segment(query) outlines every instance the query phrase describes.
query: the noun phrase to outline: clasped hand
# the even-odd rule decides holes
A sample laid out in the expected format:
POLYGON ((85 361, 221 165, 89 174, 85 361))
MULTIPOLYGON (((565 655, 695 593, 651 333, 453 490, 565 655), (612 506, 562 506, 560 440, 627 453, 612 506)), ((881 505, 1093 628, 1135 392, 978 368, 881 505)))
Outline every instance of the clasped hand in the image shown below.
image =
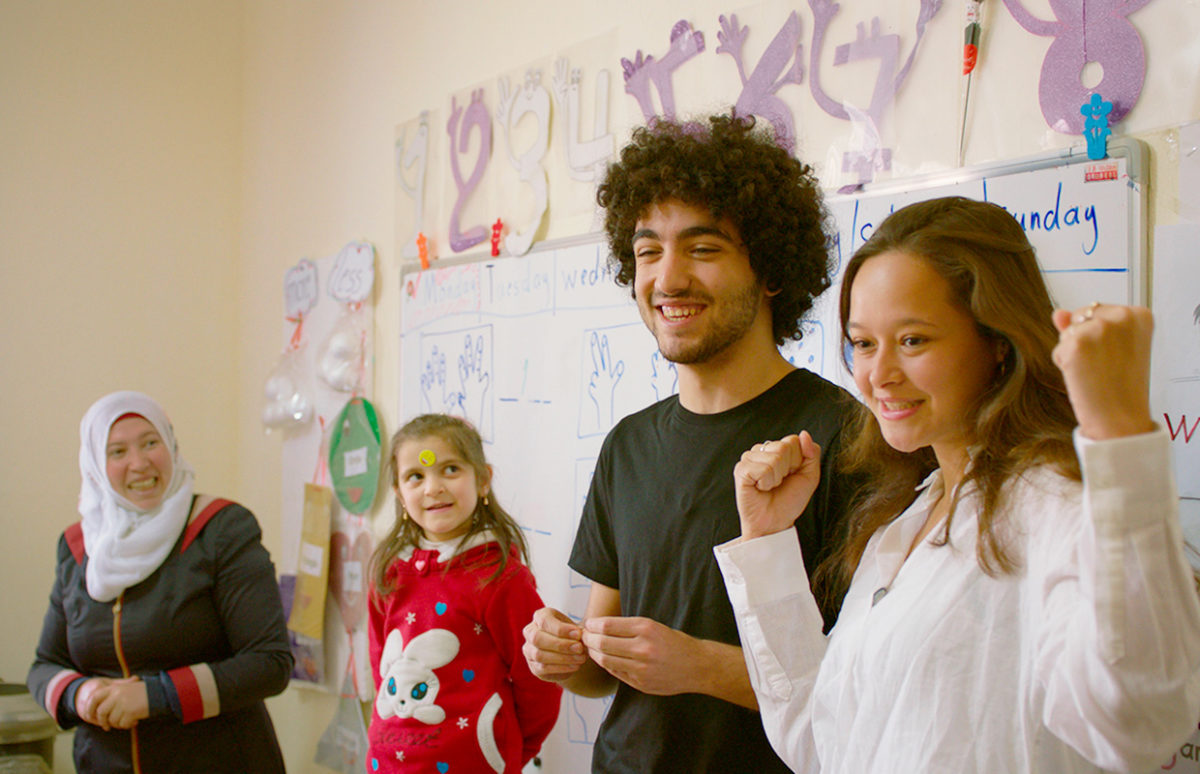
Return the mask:
POLYGON ((139 720, 149 716, 146 686, 138 676, 120 679, 97 677, 89 678, 80 686, 75 699, 76 713, 83 721, 100 727, 107 731, 115 728, 126 730, 133 728, 139 720))
POLYGON ((582 640, 592 660, 615 678, 644 693, 655 695, 672 695, 700 690, 695 683, 696 646, 699 642, 688 635, 648 618, 611 616, 586 619, 583 626, 582 640))
POLYGON ((700 655, 700 640, 644 617, 596 616, 579 625, 557 610, 543 608, 535 613, 533 620, 524 629, 525 641, 523 653, 532 672, 541 679, 558 682, 568 681, 589 658, 611 676, 644 693, 658 695, 671 695, 699 690, 695 666, 700 655))

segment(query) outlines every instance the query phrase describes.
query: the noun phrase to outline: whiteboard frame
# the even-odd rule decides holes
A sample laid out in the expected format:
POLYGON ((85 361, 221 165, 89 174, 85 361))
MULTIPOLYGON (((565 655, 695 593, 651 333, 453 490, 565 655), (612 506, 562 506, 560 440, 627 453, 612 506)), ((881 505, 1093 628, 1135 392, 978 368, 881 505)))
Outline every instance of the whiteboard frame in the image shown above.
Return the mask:
MULTIPOLYGON (((1151 300, 1148 269, 1149 237, 1147 222, 1147 199, 1149 187, 1150 153, 1148 143, 1133 137, 1110 138, 1107 147, 1107 158, 1124 159, 1127 182, 1133 193, 1129 198, 1127 216, 1130 226, 1126 253, 1127 277, 1127 297, 1132 304, 1149 306, 1151 300)), ((842 194, 825 190, 823 198, 827 204, 861 197, 915 192, 923 189, 960 184, 986 178, 994 178, 1047 168, 1054 168, 1094 162, 1087 157, 1086 145, 1074 145, 1066 148, 1017 159, 986 163, 950 170, 869 183, 851 193, 842 194)), ((429 269, 446 268, 470 263, 520 258, 509 254, 491 256, 490 249, 433 259, 429 269)), ((605 240, 605 235, 601 230, 535 243, 529 252, 538 252, 605 240)), ((401 278, 422 270, 418 260, 401 263, 401 278)))
MULTIPOLYGON (((1128 187, 1132 190, 1127 209, 1129 228, 1126 256, 1127 274, 1127 297, 1130 303, 1149 307, 1150 301, 1148 258, 1147 196, 1149 188, 1150 152, 1147 142, 1131 137, 1122 137, 1109 140, 1107 147, 1107 158, 1124 159, 1128 187)), ((1034 156, 998 162, 991 162, 953 170, 869 183, 851 193, 826 195, 827 203, 849 201, 865 196, 879 196, 917 192, 923 189, 947 186, 1050 168, 1056 168, 1089 163, 1102 163, 1088 158, 1085 145, 1076 145, 1034 156)))

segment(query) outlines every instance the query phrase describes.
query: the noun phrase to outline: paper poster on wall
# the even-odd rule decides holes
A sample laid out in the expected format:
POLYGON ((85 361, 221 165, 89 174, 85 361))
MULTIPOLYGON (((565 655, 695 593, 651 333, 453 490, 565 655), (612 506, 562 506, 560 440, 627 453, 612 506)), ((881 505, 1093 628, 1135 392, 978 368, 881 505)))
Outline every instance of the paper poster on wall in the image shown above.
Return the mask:
MULTIPOLYGON (((300 553, 300 522, 305 484, 311 483, 333 488, 334 484, 328 462, 332 424, 357 389, 365 399, 373 382, 373 309, 369 299, 374 270, 374 249, 362 242, 350 242, 333 255, 309 262, 315 269, 315 285, 320 291, 303 321, 303 337, 309 342, 326 342, 353 317, 355 330, 367 333, 365 341, 354 333, 353 347, 336 347, 331 359, 329 346, 310 345, 298 350, 299 367, 311 392, 314 421, 286 432, 282 441, 282 518, 283 544, 279 565, 282 571, 294 571, 306 557, 300 553)), ((339 692, 347 675, 361 699, 368 700, 375 694, 367 658, 366 630, 362 623, 344 620, 348 611, 355 611, 353 589, 361 580, 361 570, 354 568, 363 551, 356 549, 359 535, 370 536, 369 511, 357 516, 332 497, 330 530, 332 534, 325 547, 329 573, 324 621, 324 672, 318 684, 329 692, 339 692), (348 540, 351 551, 342 551, 348 540)), ((290 322, 284 327, 283 338, 290 340, 297 326, 290 322)), ((371 468, 370 456, 362 456, 362 462, 371 468)), ((350 459, 350 470, 355 471, 355 458, 350 459)), ((359 500, 366 502, 366 492, 362 492, 359 500)), ((345 448, 342 452, 355 452, 357 448, 345 448)))
POLYGON ((1200 498, 1200 362, 1200 263, 1196 259, 1195 248, 1200 242, 1200 223, 1183 223, 1155 228, 1155 275, 1154 288, 1155 336, 1153 350, 1153 407, 1155 416, 1169 430, 1175 463, 1176 480, 1182 497, 1200 498))

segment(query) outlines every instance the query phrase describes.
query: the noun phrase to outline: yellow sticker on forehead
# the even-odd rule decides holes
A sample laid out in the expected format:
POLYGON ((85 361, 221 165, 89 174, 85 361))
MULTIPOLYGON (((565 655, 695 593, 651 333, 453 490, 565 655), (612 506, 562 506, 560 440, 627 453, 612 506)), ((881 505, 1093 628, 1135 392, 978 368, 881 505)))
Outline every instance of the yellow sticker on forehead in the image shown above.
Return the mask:
POLYGON ((430 467, 436 463, 436 454, 431 450, 427 449, 420 452, 418 456, 419 461, 423 466, 430 467))

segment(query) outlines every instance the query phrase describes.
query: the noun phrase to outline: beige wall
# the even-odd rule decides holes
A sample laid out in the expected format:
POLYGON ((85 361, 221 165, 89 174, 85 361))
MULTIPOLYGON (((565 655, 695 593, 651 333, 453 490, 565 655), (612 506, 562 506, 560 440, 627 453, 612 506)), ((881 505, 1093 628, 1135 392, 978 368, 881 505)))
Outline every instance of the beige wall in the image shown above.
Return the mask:
MULTIPOLYGON (((8 441, 0 466, 0 516, 4 536, 0 572, 0 680, 24 682, 52 581, 56 537, 76 516, 78 419, 93 400, 113 388, 134 388, 153 394, 168 408, 187 456, 199 472, 199 487, 244 498, 252 507, 270 509, 273 500, 254 501, 239 486, 239 230, 241 178, 243 22, 239 3, 223 0, 199 3, 108 0, 85 2, 14 0, 0 6, 0 292, 1 426, 8 441)), ((69 771, 69 750, 59 744, 59 771, 69 771)))
MULTIPOLYGON (((564 2, 560 0, 419 3, 376 0, 3 0, 0 4, 0 292, 1 425, 7 441, 0 466, 0 525, 4 530, 0 586, 0 679, 22 681, 31 658, 51 579, 55 539, 75 517, 77 422, 90 401, 108 390, 129 387, 155 394, 172 414, 184 451, 199 473, 199 488, 241 500, 259 515, 271 553, 281 551, 279 438, 260 432, 260 387, 281 346, 281 273, 300 258, 327 256, 351 239, 367 239, 378 247, 376 400, 387 428, 396 427, 399 263, 394 248, 393 130, 425 108, 445 109, 449 94, 553 56, 584 41, 607 35, 620 55, 661 51, 669 25, 684 16, 705 30, 709 46, 695 72, 680 81, 680 109, 701 112, 734 98, 731 63, 715 56, 717 14, 739 9, 713 2, 564 2)), ((1159 129, 1200 117, 1198 6, 1157 0, 1133 17, 1144 38, 1154 43, 1144 99, 1125 128, 1156 140, 1155 180, 1174 181, 1159 129)), ((931 28, 909 84, 918 84, 890 120, 899 171, 934 171, 952 165, 960 9, 949 2, 931 28)), ((1005 76, 977 82, 981 128, 970 161, 1025 155, 1069 142, 1047 131, 1036 108, 1037 71, 1049 40, 1028 37, 996 4, 988 40, 997 48, 1027 53, 1005 63, 1005 76)), ((270 703, 292 772, 314 771, 313 750, 335 707, 332 698, 293 688, 270 703)), ((806 158, 824 165, 847 132, 815 109, 806 83, 792 92, 806 158)), ((845 0, 836 37, 853 37, 853 22, 885 9, 869 0, 845 0)), ((799 10, 807 42, 812 18, 807 3, 754 3, 775 30, 788 10, 799 10)), ((613 128, 621 132, 635 120, 614 61, 613 128)), ((1173 193, 1156 191, 1158 218, 1173 221, 1173 193)), ((910 12, 888 21, 910 46, 910 12)), ((60 744, 59 771, 69 771, 69 753, 60 744)), ((1046 0, 1026 2, 1046 16, 1046 0)))

